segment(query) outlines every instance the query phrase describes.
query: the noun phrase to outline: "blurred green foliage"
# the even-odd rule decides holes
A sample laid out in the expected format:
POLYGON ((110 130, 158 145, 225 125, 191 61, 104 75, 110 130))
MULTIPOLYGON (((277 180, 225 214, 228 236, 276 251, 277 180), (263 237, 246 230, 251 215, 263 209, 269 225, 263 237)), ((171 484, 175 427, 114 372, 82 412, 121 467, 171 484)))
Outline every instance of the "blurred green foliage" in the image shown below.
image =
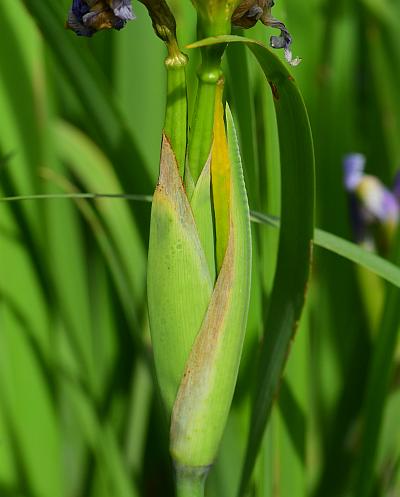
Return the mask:
MULTIPOLYGON (((98 198, 93 200, 41 199, 0 204, 0 495, 6 497, 145 497, 173 495, 172 473, 168 453, 167 428, 154 380, 148 330, 145 283, 150 203, 98 198)), ((62 29, 69 1, 2 0, 0 4, 0 196, 52 193, 93 192, 151 194, 156 183, 165 100, 164 47, 154 35, 145 8, 135 1, 136 20, 119 33, 103 32, 86 41, 62 29)), ((400 412, 398 332, 400 291, 358 265, 316 248, 313 276, 305 309, 257 463, 249 494, 259 497, 348 497, 400 495, 400 412)), ((317 224, 325 230, 351 240, 347 200, 342 184, 342 157, 353 150, 367 154, 369 171, 390 184, 400 163, 400 42, 400 3, 396 0, 312 0, 278 0, 275 14, 286 22, 294 38, 293 52, 304 60, 293 72, 308 105, 316 153, 317 195, 317 224)), ((251 209, 279 216, 279 151, 273 102, 257 66, 242 46, 229 46, 225 62, 227 93, 238 127, 251 209)), ((254 385, 254 364, 264 323, 276 261, 277 230, 259 224, 253 226, 254 258, 251 310, 237 392, 217 463, 210 474, 207 496, 234 497, 237 490, 249 425, 249 399, 254 385)), ((189 0, 170 1, 176 15, 182 47, 195 39, 195 15, 189 0)), ((195 50, 190 52, 189 93, 194 91, 198 56, 195 50)), ((266 42, 269 33, 260 25, 245 34, 266 42)), ((394 242, 393 261, 398 264, 399 242, 394 242)))

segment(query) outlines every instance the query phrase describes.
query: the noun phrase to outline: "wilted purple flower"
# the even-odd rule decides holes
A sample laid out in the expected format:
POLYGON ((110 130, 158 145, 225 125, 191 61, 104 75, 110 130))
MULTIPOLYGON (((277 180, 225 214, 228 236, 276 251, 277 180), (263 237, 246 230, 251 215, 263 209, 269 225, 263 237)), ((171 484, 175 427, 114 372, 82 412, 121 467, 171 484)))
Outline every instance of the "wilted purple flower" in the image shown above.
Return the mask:
POLYGON ((274 5, 274 0, 243 0, 235 11, 232 17, 232 23, 240 27, 249 28, 255 25, 259 19, 264 25, 281 30, 279 36, 272 36, 270 39, 270 47, 277 49, 284 49, 285 58, 290 65, 297 66, 301 61, 299 57, 294 58, 290 47, 292 43, 292 38, 284 23, 275 18, 271 14, 271 10, 274 5))
POLYGON ((66 24, 66 27, 72 30, 80 36, 91 36, 99 30, 114 29, 120 30, 125 26, 126 22, 135 18, 132 9, 131 0, 73 0, 66 24))
POLYGON ((292 43, 292 38, 284 23, 273 17, 269 17, 267 22, 263 23, 274 28, 280 29, 281 33, 280 36, 272 36, 270 39, 270 47, 278 49, 283 48, 284 50, 285 58, 289 64, 293 66, 297 66, 301 61, 300 57, 293 58, 292 52, 290 47, 292 43))

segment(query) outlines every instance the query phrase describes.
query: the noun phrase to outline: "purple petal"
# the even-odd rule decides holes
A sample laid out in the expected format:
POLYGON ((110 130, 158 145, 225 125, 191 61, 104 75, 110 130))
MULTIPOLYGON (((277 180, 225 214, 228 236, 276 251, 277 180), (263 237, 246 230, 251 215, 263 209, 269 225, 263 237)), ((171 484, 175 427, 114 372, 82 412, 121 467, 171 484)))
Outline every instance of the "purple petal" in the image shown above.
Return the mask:
POLYGON ((83 16, 89 12, 90 8, 88 4, 83 0, 73 0, 73 3, 71 9, 73 13, 76 17, 78 21, 82 21, 83 16))
POLYGON ((359 153, 353 153, 345 156, 343 161, 344 179, 345 188, 351 192, 355 190, 359 184, 364 174, 365 164, 365 156, 359 153))
POLYGON ((271 36, 270 41, 270 46, 275 49, 284 49, 285 58, 288 63, 293 66, 296 66, 300 64, 301 60, 299 57, 293 58, 292 52, 290 48, 292 41, 292 37, 286 27, 284 23, 273 17, 269 17, 263 23, 273 28, 279 29, 281 31, 280 36, 271 36))
POLYGON ((397 222, 399 214, 399 208, 398 203, 393 193, 386 188, 384 186, 378 178, 368 175, 364 175, 355 190, 359 199, 364 207, 370 214, 372 217, 381 222, 397 222))
POLYGON ((399 215, 399 207, 398 202, 395 196, 390 191, 385 188, 383 193, 382 202, 382 212, 381 214, 384 221, 392 221, 397 222, 399 215))
POLYGON ((66 24, 68 28, 74 31, 78 36, 82 36, 91 37, 96 31, 90 27, 84 25, 82 18, 80 20, 73 11, 72 9, 71 9, 68 15, 67 22, 66 24))
POLYGON ((132 10, 131 1, 129 0, 113 0, 112 3, 112 8, 114 12, 114 14, 122 20, 127 21, 135 19, 135 16, 132 10))

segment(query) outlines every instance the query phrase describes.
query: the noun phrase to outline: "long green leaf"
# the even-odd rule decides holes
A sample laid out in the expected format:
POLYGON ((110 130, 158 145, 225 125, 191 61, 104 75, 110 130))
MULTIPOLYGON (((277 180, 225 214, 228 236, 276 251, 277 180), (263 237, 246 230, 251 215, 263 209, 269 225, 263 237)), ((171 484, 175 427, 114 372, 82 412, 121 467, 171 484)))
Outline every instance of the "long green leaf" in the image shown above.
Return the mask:
POLYGON ((61 16, 61 10, 55 6, 53 2, 46 0, 39 2, 35 0, 23 0, 24 4, 35 20, 47 40, 58 64, 57 67, 74 90, 81 106, 87 113, 88 120, 91 124, 88 129, 97 138, 108 152, 118 156, 119 160, 114 163, 117 172, 125 183, 136 184, 143 191, 151 191, 151 181, 146 166, 129 129, 120 111, 115 103, 113 94, 110 87, 98 65, 82 40, 62 28, 64 20, 61 16), (135 174, 132 164, 140 168, 141 174, 135 174))
MULTIPOLYGON (((333 234, 320 229, 316 228, 314 232, 314 244, 322 248, 338 255, 365 268, 395 286, 400 288, 400 268, 391 262, 373 253, 368 251, 353 243, 333 234)), ((277 218, 253 211, 252 212, 252 219, 263 224, 267 224, 275 227, 279 227, 279 221, 277 218)))
MULTIPOLYGON (((108 188, 113 195, 121 194, 122 188, 109 161, 93 142, 75 128, 65 123, 59 123, 56 129, 57 146, 60 156, 68 165, 71 171, 78 177, 80 182, 90 191, 100 191, 108 188)), ((103 221, 114 244, 115 250, 119 256, 122 267, 128 276, 127 280, 130 285, 131 294, 134 298, 134 302, 141 306, 145 285, 145 273, 146 261, 141 238, 136 224, 127 205, 123 203, 110 204, 101 199, 97 199, 97 205, 103 221)))
POLYGON ((138 496, 135 483, 130 480, 126 466, 123 463, 122 456, 113 427, 109 424, 101 422, 90 400, 75 383, 63 378, 61 383, 64 393, 68 399, 69 404, 72 408, 74 417, 76 417, 81 436, 85 441, 88 447, 92 449, 98 465, 106 479, 109 490, 116 497, 134 497, 138 496))
MULTIPOLYGON (((350 261, 368 270, 394 286, 400 287, 400 267, 378 255, 363 248, 350 241, 321 229, 315 227, 314 234, 314 245, 319 247, 350 261)), ((0 197, 0 202, 48 199, 90 199, 103 198, 118 199, 145 202, 151 202, 151 196, 147 195, 105 193, 96 193, 76 192, 78 193, 31 195, 24 195, 12 197, 0 197)), ((268 225, 279 229, 279 218, 255 211, 251 211, 251 220, 254 222, 268 225)))
MULTIPOLYGON (((397 339, 399 334, 400 310, 400 292, 398 288, 389 287, 385 300, 383 312, 373 352, 368 376, 367 387, 364 402, 364 415, 360 454, 357 462, 354 494, 358 497, 368 497, 372 494, 374 482, 374 469, 382 425, 385 404, 389 390, 391 377, 393 373, 397 339)), ((394 261, 400 265, 400 230, 394 246, 394 261)))
POLYGON ((191 45, 192 48, 216 43, 243 42, 248 46, 259 63, 272 90, 276 112, 279 136, 281 161, 281 226, 277 267, 265 325, 265 332, 260 353, 255 394, 252 406, 252 416, 247 450, 242 477, 241 494, 245 491, 252 472, 286 359, 291 341, 299 319, 304 302, 310 264, 314 223, 314 159, 311 132, 307 113, 300 93, 292 76, 276 55, 262 44, 245 38, 234 36, 223 36, 204 40, 191 45))

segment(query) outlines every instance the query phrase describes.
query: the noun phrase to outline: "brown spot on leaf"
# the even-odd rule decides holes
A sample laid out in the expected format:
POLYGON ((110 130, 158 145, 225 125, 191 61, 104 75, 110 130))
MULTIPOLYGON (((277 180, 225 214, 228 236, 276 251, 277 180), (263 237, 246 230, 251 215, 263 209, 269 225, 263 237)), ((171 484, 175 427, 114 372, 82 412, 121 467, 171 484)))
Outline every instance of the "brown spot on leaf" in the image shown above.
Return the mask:
POLYGON ((273 96, 275 100, 279 100, 280 97, 278 89, 275 83, 274 83, 270 81, 269 82, 272 92, 273 96))

